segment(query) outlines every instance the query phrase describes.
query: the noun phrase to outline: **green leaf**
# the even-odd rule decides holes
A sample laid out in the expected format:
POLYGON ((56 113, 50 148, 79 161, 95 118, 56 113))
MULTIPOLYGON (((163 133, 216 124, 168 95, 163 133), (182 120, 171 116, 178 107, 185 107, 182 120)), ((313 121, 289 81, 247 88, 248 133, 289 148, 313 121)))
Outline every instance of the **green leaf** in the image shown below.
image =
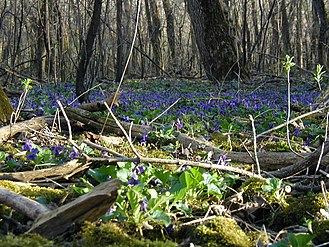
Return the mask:
POLYGON ((10 159, 7 163, 7 166, 11 168, 18 168, 22 166, 22 164, 12 159, 11 161, 10 159))
POLYGON ((117 177, 116 173, 115 166, 102 166, 102 167, 94 169, 89 169, 88 171, 88 175, 89 175, 99 183, 107 181, 108 178, 115 178, 117 177))
POLYGON ((1 151, 0 152, 0 162, 4 161, 6 157, 6 153, 1 151))
POLYGON ((181 202, 179 202, 175 205, 176 207, 176 208, 182 212, 187 215, 191 215, 192 214, 192 210, 191 210, 186 202, 185 203, 181 202))
POLYGON ((171 223, 170 218, 165 212, 158 210, 156 210, 151 216, 152 220, 157 221, 163 223, 166 227, 171 223))
POLYGON ((155 169, 154 174, 158 179, 160 179, 163 184, 166 184, 169 179, 170 175, 170 172, 168 171, 160 170, 156 170, 155 169))
POLYGON ((292 247, 300 247, 311 246, 311 240, 313 239, 313 235, 306 233, 300 233, 296 234, 292 233, 288 233, 288 237, 289 243, 290 243, 292 247))
POLYGON ((130 177, 131 173, 128 169, 124 168, 122 169, 120 169, 117 173, 117 178, 118 178, 123 182, 128 182, 128 177, 130 177))

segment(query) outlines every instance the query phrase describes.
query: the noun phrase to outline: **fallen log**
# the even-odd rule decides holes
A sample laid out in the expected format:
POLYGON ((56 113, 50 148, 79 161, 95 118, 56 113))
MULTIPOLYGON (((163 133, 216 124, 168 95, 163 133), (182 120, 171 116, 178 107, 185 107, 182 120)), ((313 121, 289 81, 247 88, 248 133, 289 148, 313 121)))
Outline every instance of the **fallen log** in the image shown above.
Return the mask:
POLYGON ((60 207, 54 210, 49 210, 44 206, 28 198, 10 191, 6 189, 0 188, 0 202, 8 206, 34 220, 32 227, 28 231, 28 233, 37 233, 47 238, 52 238, 65 232, 68 228, 74 224, 79 224, 85 221, 94 221, 107 212, 107 211, 116 200, 118 190, 121 186, 121 180, 115 179, 108 182, 102 183, 94 188, 91 192, 79 197, 75 200, 60 207))
MULTIPOLYGON (((48 164, 53 166, 52 167, 38 170, 18 172, 8 172, 0 173, 0 180, 20 181, 25 182, 40 182, 49 179, 56 180, 64 178, 66 180, 78 173, 85 170, 89 167, 89 164, 82 163, 77 159, 73 159, 61 165, 48 164)), ((42 164, 46 166, 47 164, 42 164)))
MULTIPOLYGON (((82 123, 84 128, 93 130, 94 132, 103 130, 106 133, 113 133, 119 135, 123 134, 121 130, 117 125, 113 119, 108 119, 96 115, 88 111, 79 108, 67 107, 65 110, 67 115, 72 123, 78 122, 82 123)), ((238 152, 222 150, 212 145, 211 143, 198 140, 181 133, 177 133, 176 139, 182 144, 183 148, 190 148, 193 150, 203 150, 213 153, 213 159, 218 160, 221 155, 225 154, 228 159, 235 163, 248 164, 255 164, 254 159, 247 152, 238 152)), ((271 171, 295 164, 296 162, 300 162, 303 158, 291 152, 258 152, 258 157, 262 170, 271 171)), ((48 116, 44 117, 37 117, 23 122, 17 123, 11 127, 7 126, 0 128, 0 145, 5 140, 7 140, 15 134, 32 129, 39 130, 45 127, 47 123, 51 124, 53 120, 53 116, 48 116)), ((142 139, 144 134, 154 130, 154 128, 150 126, 140 125, 135 124, 131 126, 131 124, 126 122, 120 122, 128 134, 131 127, 131 134, 132 138, 142 139)), ((321 164, 325 165, 329 164, 329 155, 323 156, 321 164)), ((307 154, 301 154, 303 157, 307 156, 307 154)))

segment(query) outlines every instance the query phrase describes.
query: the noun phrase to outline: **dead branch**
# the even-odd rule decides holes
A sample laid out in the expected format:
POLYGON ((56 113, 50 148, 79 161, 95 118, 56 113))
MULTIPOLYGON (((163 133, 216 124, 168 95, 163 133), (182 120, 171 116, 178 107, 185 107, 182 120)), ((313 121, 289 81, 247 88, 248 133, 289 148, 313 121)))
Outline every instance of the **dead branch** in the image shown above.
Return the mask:
POLYGON ((109 105, 111 105, 112 101, 115 102, 112 104, 117 105, 118 105, 118 101, 121 94, 121 92, 116 93, 118 94, 113 93, 107 98, 103 101, 97 102, 88 103, 78 106, 78 108, 91 112, 103 111, 107 110, 107 109, 104 103, 106 103, 109 105))
MULTIPOLYGON (((317 164, 319 158, 322 152, 322 146, 318 147, 316 151, 310 154, 302 160, 292 165, 285 167, 282 168, 276 171, 271 172, 270 174, 274 176, 274 177, 283 178, 289 177, 303 171, 308 168, 313 167, 317 164)), ((329 151, 329 142, 325 142, 324 145, 323 151, 323 155, 326 155, 329 151)))
POLYGON ((105 182, 95 187, 91 192, 79 197, 75 200, 54 210, 51 211, 40 204, 28 198, 5 189, 0 189, 0 202, 29 217, 35 221, 28 233, 37 233, 47 238, 52 238, 64 232, 73 224, 79 224, 86 220, 91 221, 95 221, 107 211, 115 201, 117 196, 117 191, 121 186, 121 180, 115 179, 108 182, 105 182))
POLYGON ((78 159, 74 159, 62 165, 46 164, 42 164, 45 166, 50 165, 53 167, 49 168, 31 171, 18 172, 14 172, 0 173, 0 180, 22 181, 23 182, 40 182, 50 178, 54 180, 62 179, 63 178, 67 180, 74 175, 88 168, 90 164, 82 164, 78 159))

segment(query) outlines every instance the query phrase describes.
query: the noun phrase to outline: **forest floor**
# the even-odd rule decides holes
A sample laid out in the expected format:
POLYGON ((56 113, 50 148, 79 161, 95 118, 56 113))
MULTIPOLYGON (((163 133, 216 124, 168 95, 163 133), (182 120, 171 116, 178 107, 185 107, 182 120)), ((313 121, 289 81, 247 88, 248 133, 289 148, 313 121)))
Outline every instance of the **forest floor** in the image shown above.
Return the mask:
MULTIPOLYGON (((328 182, 327 136, 328 120, 325 106, 315 104, 321 92, 312 78, 304 79, 293 78, 289 84, 284 77, 261 77, 248 84, 233 82, 217 85, 206 81, 168 80, 127 81, 123 84, 119 101, 111 111, 92 112, 82 111, 82 119, 72 118, 74 109, 81 107, 75 99, 73 83, 62 83, 57 85, 33 84, 26 88, 26 97, 11 98, 15 107, 22 105, 18 122, 42 115, 54 120, 52 124, 24 128, 8 138, 1 134, 6 127, 0 128, 0 188, 7 189, 0 193, 0 246, 272 246, 321 246, 329 241, 329 210, 327 186, 328 182), (100 190, 100 183, 114 186, 110 193, 98 195, 85 203, 91 206, 75 218, 69 218, 65 224, 61 224, 59 218, 67 218, 66 212, 75 214, 64 207, 100 190), (8 202, 6 190, 33 200, 48 208, 42 213, 31 214, 31 210, 18 208, 8 202), (41 230, 36 225, 42 215, 48 215, 55 212, 55 221, 46 220, 49 225, 41 230), (55 168, 65 169, 74 163, 77 169, 68 173, 56 173, 55 168), (106 117, 116 127, 107 127, 106 117), (93 206, 100 197, 107 199, 93 206), (121 127, 127 130, 126 136, 122 134, 121 127), (67 111, 68 118, 59 111, 67 111), (89 214, 98 214, 97 220, 89 214), (285 124, 289 117, 289 126, 285 124)), ((117 85, 113 83, 102 83, 91 90, 89 96, 92 102, 102 101, 115 91, 117 85)), ((84 208, 84 202, 77 207, 84 208)))

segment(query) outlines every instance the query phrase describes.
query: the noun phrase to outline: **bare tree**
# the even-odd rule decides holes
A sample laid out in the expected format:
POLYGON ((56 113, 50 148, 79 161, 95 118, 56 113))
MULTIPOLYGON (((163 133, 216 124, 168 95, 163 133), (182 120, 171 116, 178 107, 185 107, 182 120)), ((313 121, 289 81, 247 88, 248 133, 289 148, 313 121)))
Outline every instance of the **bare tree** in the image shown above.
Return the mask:
POLYGON ((313 0, 314 11, 315 13, 316 19, 318 19, 319 25, 319 29, 318 44, 317 48, 318 56, 318 63, 324 65, 327 71, 329 69, 329 33, 328 29, 329 25, 328 26, 329 20, 328 13, 325 7, 324 1, 322 0, 313 0))
POLYGON ((116 81, 119 82, 121 78, 123 70, 123 40, 122 21, 122 14, 123 10, 122 5, 122 0, 116 0, 117 13, 116 17, 117 23, 116 22, 117 27, 116 32, 117 30, 117 48, 116 67, 116 81))
POLYGON ((76 76, 76 95, 79 96, 79 103, 87 101, 88 97, 86 93, 85 94, 86 89, 84 85, 84 81, 86 72, 91 56, 92 56, 94 43, 100 24, 102 5, 102 0, 94 0, 94 5, 92 17, 89 27, 86 40, 83 43, 79 55, 79 61, 76 76))
POLYGON ((211 80, 221 80, 227 78, 232 78, 235 74, 240 74, 238 50, 237 42, 231 31, 235 29, 232 25, 228 17, 228 8, 222 0, 190 0, 186 2, 191 21, 193 27, 196 40, 202 63, 207 76, 211 80))

